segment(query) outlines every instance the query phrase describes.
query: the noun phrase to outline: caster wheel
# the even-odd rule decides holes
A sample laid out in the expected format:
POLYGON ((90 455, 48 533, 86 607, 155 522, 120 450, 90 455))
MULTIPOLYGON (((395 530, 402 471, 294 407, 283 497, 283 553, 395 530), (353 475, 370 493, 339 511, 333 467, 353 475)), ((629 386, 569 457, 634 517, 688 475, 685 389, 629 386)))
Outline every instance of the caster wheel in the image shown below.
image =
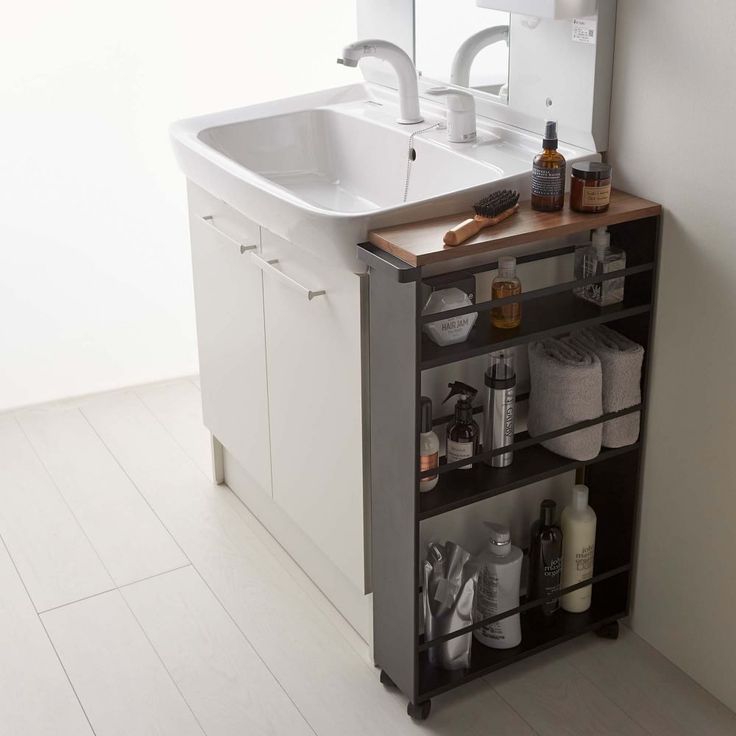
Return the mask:
POLYGON ((384 672, 386 671, 381 670, 380 675, 380 680, 381 684, 388 688, 396 689, 396 686, 392 679, 384 672))
POLYGON ((596 630, 596 635, 602 638, 614 640, 618 639, 619 635, 619 625, 618 621, 614 621, 604 625, 596 630))
POLYGON ((431 708, 431 701, 427 700, 419 704, 415 704, 410 701, 407 706, 407 714, 414 720, 424 720, 429 716, 431 708))

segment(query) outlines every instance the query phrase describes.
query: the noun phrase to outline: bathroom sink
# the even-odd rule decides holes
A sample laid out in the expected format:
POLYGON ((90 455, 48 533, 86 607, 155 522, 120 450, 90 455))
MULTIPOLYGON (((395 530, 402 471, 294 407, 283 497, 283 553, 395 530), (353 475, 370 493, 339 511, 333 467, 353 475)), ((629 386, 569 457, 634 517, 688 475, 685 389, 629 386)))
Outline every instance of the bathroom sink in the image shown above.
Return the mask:
MULTIPOLYGON (((368 229, 462 211, 494 188, 519 188, 524 199, 528 190, 533 156, 539 151, 539 139, 514 128, 479 118, 477 142, 460 144, 449 143, 443 126, 446 111, 440 102, 421 100, 424 123, 398 125, 396 92, 378 85, 363 83, 180 121, 172 125, 171 134, 177 161, 189 180, 232 206, 264 228, 323 257, 338 258, 355 271, 364 268, 355 260, 355 244, 365 239, 368 229)), ((560 147, 569 162, 598 156, 582 149, 560 147)))
MULTIPOLYGON (((405 201, 414 202, 493 181, 503 174, 495 168, 463 157, 418 137, 413 140, 412 162, 409 167, 409 131, 395 124, 387 126, 354 114, 352 109, 319 108, 207 128, 198 135, 201 141, 246 169, 282 188, 305 204, 334 213, 369 213, 403 205, 407 172, 410 176, 405 201)), ((420 124, 411 128, 421 129, 428 126, 420 124)))

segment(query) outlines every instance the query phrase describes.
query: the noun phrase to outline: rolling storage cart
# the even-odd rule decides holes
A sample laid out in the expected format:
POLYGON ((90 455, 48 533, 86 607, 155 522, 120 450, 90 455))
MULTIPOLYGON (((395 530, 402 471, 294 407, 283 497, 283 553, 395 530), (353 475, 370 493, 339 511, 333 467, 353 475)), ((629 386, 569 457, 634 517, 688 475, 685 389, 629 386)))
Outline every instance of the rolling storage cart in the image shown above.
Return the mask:
POLYGON ((428 717, 432 697, 590 630, 615 639, 620 619, 628 615, 642 462, 661 210, 660 206, 621 192, 613 192, 609 211, 596 214, 534 212, 524 203, 517 215, 456 248, 443 248, 442 235, 462 218, 455 216, 374 231, 357 250, 370 272, 370 366, 372 557, 375 659, 383 684, 399 688, 409 699, 408 714, 417 720, 428 717), (425 370, 604 322, 645 347, 641 405, 532 438, 525 432, 515 434, 514 444, 496 452, 514 451, 514 462, 506 468, 491 468, 481 461, 495 453, 480 451, 471 470, 452 472, 467 460, 447 465, 442 458, 436 489, 420 495, 419 443, 421 379, 425 370), (540 624, 539 607, 546 599, 522 599, 519 607, 428 642, 422 636, 420 566, 426 551, 420 548, 420 525, 423 520, 575 469, 590 489, 590 505, 599 514, 593 578, 559 594, 593 584, 592 607, 578 615, 560 610, 540 624), (498 268, 493 252, 526 243, 527 249, 516 260, 521 264, 574 253, 574 246, 556 247, 544 242, 577 234, 584 243, 593 228, 608 226, 615 246, 626 251, 626 269, 607 274, 604 279, 625 276, 625 299, 621 304, 601 308, 574 296, 573 288, 602 280, 601 276, 557 284, 500 300, 488 301, 442 313, 441 318, 478 311, 478 319, 466 342, 441 348, 423 336, 422 325, 441 316, 422 317, 421 284, 440 278, 469 276, 498 268), (578 463, 545 450, 539 442, 640 410, 642 435, 637 443, 617 449, 604 448, 594 460, 578 463), (473 639, 470 668, 450 672, 429 665, 427 651, 434 645, 515 613, 521 613, 522 643, 511 650, 490 649, 473 639), (492 328, 488 311, 496 305, 522 301, 522 324, 513 330, 492 328), (478 266, 452 270, 453 262, 468 257, 478 266), (529 252, 533 243, 540 243, 539 249, 529 252))

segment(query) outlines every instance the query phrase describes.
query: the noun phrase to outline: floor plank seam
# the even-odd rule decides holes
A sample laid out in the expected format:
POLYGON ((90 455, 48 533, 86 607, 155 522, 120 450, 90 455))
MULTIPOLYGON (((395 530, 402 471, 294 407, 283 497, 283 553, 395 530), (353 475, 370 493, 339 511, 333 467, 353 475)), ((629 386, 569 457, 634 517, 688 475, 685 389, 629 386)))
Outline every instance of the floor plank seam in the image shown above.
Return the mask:
POLYGON ((79 409, 82 416, 117 465, 127 478, 151 512, 158 521, 189 564, 193 564, 191 560, 184 550, 175 536, 163 521, 160 516, 153 507, 146 496, 142 491, 115 454, 105 441, 82 408, 79 409))
POLYGON ((49 643, 69 685, 80 708, 89 726, 92 733, 96 736, 96 732, 93 726, 62 660, 56 648, 29 592, 25 582, 22 577, 6 543, 1 534, 0 541, 21 584, 49 643))
POLYGON ((166 673, 203 734, 203 736, 208 736, 204 727, 170 671, 164 660, 130 605, 122 590, 117 591, 131 615, 166 673))
MULTIPOLYGON (((241 635, 264 666, 279 687, 294 706, 296 710, 315 735, 318 736, 314 728, 280 681, 275 675, 261 654, 253 644, 245 633, 235 620, 230 612, 212 588, 202 573, 192 561, 174 535, 150 503, 144 494, 134 480, 98 431, 91 420, 86 415, 83 409, 79 409, 83 416, 107 450, 111 454, 115 461, 131 482, 152 512, 169 534, 184 556, 216 600, 227 616, 233 623, 241 635)), ((163 429, 170 438, 171 434, 164 424, 160 421, 145 403, 134 393, 136 399, 152 417, 163 429)), ((187 457, 198 473, 210 483, 212 482, 203 472, 180 445, 176 443, 181 450, 187 457)), ((281 564, 270 551, 264 546, 266 553, 275 559, 276 564, 283 568, 281 564)), ((122 598, 126 597, 121 592, 122 598)), ((232 492, 228 487, 228 492, 232 492)))
POLYGON ((526 724, 534 736, 540 736, 539 732, 535 729, 531 723, 524 717, 522 713, 517 710, 495 687, 495 686, 484 677, 482 680, 501 700, 504 703, 526 724))
POLYGON ((220 606, 252 650, 256 656, 262 663, 280 689, 281 689, 313 733, 318 736, 317 732, 311 723, 294 700, 291 695, 274 673, 269 665, 257 648, 252 642, 226 606, 214 590, 196 565, 191 565, 206 587, 220 606))
MULTIPOLYGON (((90 548, 93 552, 112 584, 113 588, 117 588, 118 584, 105 563, 96 547, 93 543, 84 527, 79 520, 76 514, 46 463, 16 415, 14 419, 22 434, 45 473, 60 497, 90 548)), ((79 409, 74 410, 79 412, 79 409)))

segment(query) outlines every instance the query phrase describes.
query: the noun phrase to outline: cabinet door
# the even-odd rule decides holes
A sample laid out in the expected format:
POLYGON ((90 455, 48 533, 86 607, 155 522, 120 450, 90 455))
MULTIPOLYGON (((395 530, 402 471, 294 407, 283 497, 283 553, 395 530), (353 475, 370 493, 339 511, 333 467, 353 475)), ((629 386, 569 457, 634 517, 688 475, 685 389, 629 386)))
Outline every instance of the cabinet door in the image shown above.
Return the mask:
POLYGON ((250 250, 241 251, 241 247, 256 246, 260 250, 260 228, 225 205, 195 189, 190 195, 190 221, 195 299, 204 423, 212 433, 239 462, 258 487, 271 495, 270 450, 264 328, 262 273, 251 261, 250 250))
POLYGON ((263 259, 279 261, 263 267, 272 456, 273 497, 356 587, 365 590, 363 455, 361 369, 360 276, 328 265, 300 248, 263 229, 263 259), (301 285, 313 291, 325 290, 326 294, 310 298, 301 285))

